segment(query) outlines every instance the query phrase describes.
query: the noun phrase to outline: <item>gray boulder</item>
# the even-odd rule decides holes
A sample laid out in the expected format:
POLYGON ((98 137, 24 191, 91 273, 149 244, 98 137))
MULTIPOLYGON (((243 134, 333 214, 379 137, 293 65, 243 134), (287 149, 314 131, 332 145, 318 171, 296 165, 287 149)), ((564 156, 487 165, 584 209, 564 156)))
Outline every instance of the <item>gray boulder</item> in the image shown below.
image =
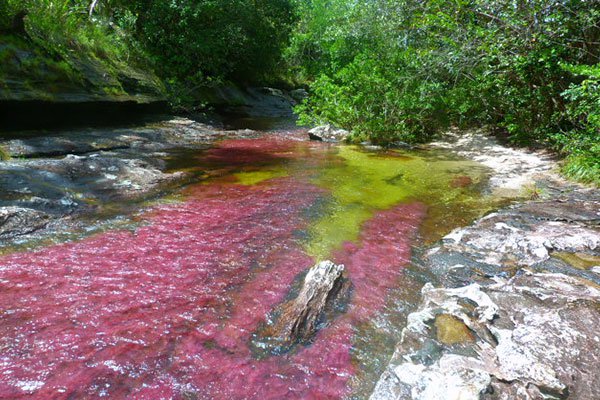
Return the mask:
POLYGON ((561 274, 535 273, 523 270, 510 280, 497 279, 496 283, 481 287, 476 284, 454 289, 441 288, 436 289, 429 283, 422 290, 423 301, 415 313, 410 314, 397 349, 371 397, 372 400, 411 399, 433 400, 570 398, 584 400, 600 399, 600 388, 597 384, 597 372, 600 367, 599 338, 596 330, 600 320, 600 289, 587 281, 561 274))
POLYGON ((350 132, 343 129, 339 129, 332 127, 330 124, 314 127, 313 129, 309 130, 309 138, 312 140, 328 142, 339 142, 344 141, 350 136, 350 132))
POLYGON ((308 92, 304 89, 296 89, 289 92, 290 97, 295 101, 299 103, 301 102, 309 96, 308 92))
POLYGON ((0 238, 2 239, 13 238, 22 235, 28 234, 44 228, 50 220, 50 216, 43 212, 28 208, 10 206, 12 207, 0 207, 0 238))

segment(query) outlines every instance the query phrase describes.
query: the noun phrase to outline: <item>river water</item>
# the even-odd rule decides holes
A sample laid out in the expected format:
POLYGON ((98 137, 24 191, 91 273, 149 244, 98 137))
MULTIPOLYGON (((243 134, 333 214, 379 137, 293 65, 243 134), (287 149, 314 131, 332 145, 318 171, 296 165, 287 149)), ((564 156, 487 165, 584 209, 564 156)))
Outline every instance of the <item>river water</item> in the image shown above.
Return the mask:
POLYGON ((283 130, 268 132, 258 139, 235 139, 220 141, 209 149, 176 153, 170 161, 170 169, 194 172, 198 179, 173 195, 137 211, 135 229, 114 228, 61 243, 4 253, 0 258, 0 398, 80 399, 84 398, 189 399, 313 399, 364 398, 373 387, 398 338, 405 308, 418 301, 419 286, 409 274, 413 250, 438 239, 455 227, 462 226, 490 209, 492 201, 482 193, 489 172, 482 166, 447 153, 427 151, 374 150, 306 141, 304 132, 283 130), (253 334, 271 309, 284 300, 301 274, 317 262, 327 259, 344 264, 353 287, 345 312, 322 327, 310 345, 298 347, 288 354, 266 357, 256 355, 249 344, 253 334))

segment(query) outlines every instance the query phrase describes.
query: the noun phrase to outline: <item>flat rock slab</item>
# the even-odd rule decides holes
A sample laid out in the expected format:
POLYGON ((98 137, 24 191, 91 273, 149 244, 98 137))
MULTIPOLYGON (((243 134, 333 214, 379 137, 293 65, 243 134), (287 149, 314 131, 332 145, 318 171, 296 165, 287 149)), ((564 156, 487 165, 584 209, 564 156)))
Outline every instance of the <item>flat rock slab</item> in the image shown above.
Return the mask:
POLYGON ((116 205, 126 208, 129 201, 137 202, 183 184, 194 176, 186 171, 168 171, 168 160, 179 152, 203 150, 216 140, 227 138, 255 138, 261 133, 249 130, 226 131, 186 118, 174 117, 169 119, 126 128, 90 128, 48 132, 40 131, 19 133, 18 137, 0 139, 0 148, 13 158, 0 161, 0 208, 13 211, 7 213, 4 228, 0 227, 0 236, 4 239, 17 238, 22 241, 28 233, 40 234, 51 233, 49 228, 60 230, 61 223, 73 222, 86 213, 100 211, 107 205, 114 210, 116 205), (39 213, 39 223, 30 218, 33 213, 39 213), (17 219, 21 219, 22 227, 16 224, 17 219))
POLYGON ((50 219, 49 215, 40 211, 21 207, 0 207, 0 239, 4 239, 11 238, 26 234, 32 233, 45 227, 50 219))
POLYGON ((259 328, 252 341, 253 346, 257 349, 261 349, 263 353, 275 355, 289 351, 299 344, 308 344, 320 327, 324 327, 327 319, 325 315, 333 310, 337 301, 348 293, 350 282, 343 277, 344 265, 337 265, 330 261, 322 261, 311 268, 304 278, 301 288, 296 297, 279 305, 271 314, 265 324, 259 328))
POLYGON ((600 338, 597 331, 600 321, 600 288, 587 281, 561 274, 535 273, 524 270, 509 280, 498 279, 496 283, 482 287, 476 284, 454 289, 436 288, 429 284, 422 289, 423 300, 417 311, 409 315, 407 327, 401 332, 403 337, 370 400, 415 399, 424 400, 507 399, 536 399, 551 398, 589 400, 600 398, 597 374, 600 367, 600 338), (443 315, 446 320, 452 319, 452 325, 462 325, 458 332, 465 332, 448 341, 438 322, 443 315))

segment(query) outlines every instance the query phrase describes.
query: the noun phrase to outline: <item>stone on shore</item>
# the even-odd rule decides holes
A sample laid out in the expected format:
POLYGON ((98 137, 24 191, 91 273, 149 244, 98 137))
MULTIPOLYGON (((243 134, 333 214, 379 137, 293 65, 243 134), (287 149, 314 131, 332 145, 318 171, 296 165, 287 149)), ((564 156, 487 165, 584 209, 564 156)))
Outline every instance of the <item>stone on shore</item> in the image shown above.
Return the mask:
POLYGON ((343 142, 350 136, 349 132, 343 129, 339 129, 335 128, 328 124, 327 125, 319 126, 309 130, 309 138, 312 140, 328 142, 343 142))
POLYGON ((417 399, 428 400, 572 398, 582 400, 600 399, 600 388, 597 384, 597 372, 600 368, 600 338, 596 330, 600 322, 600 288, 582 279, 559 274, 537 273, 522 270, 510 280, 496 279, 496 283, 484 286, 473 284, 459 288, 435 288, 429 283, 422 290, 423 300, 416 312, 410 314, 400 342, 385 372, 378 383, 370 400, 386 400, 417 399), (474 340, 443 342, 437 322, 442 315, 452 315, 455 324, 462 323, 474 340))
POLYGON ((49 222, 50 216, 43 212, 28 208, 11 206, 9 207, 0 207, 0 239, 5 239, 27 234, 32 233, 45 227, 48 222, 49 222))

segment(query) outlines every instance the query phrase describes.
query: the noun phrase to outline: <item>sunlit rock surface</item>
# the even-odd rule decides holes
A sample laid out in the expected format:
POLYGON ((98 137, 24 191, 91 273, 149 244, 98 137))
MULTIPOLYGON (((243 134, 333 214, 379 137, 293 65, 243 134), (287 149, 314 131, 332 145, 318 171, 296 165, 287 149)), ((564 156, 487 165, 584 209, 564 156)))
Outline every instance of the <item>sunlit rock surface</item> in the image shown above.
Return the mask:
POLYGON ((0 239, 4 239, 13 237, 34 232, 45 227, 49 220, 49 216, 42 212, 28 208, 18 207, 0 207, 0 239))
POLYGON ((312 140, 330 142, 342 142, 349 137, 350 133, 346 130, 333 127, 328 124, 327 125, 319 126, 309 130, 309 138, 312 140))
POLYGON ((546 178, 550 177, 554 180, 563 181, 555 172, 557 165, 557 160, 552 154, 546 151, 535 151, 519 148, 511 148, 501 144, 492 136, 482 131, 458 132, 452 131, 447 133, 438 141, 432 142, 428 146, 432 148, 450 149, 460 156, 480 162, 495 171, 489 182, 489 187, 495 194, 509 197, 521 194, 524 188, 535 183, 538 178, 542 176, 546 178))
POLYGON ((259 349, 263 349, 272 354, 279 354, 289 350, 296 344, 308 344, 318 330, 324 328, 328 322, 325 314, 327 310, 332 314, 336 302, 339 302, 341 297, 347 297, 351 283, 343 277, 344 265, 337 265, 330 261, 323 261, 310 268, 307 272, 297 296, 275 308, 267 322, 257 333, 253 339, 254 345, 259 349))
POLYGON ((600 389, 597 384, 597 372, 600 367, 600 356, 597 351, 600 345, 597 327, 600 322, 600 290, 589 282, 561 274, 533 273, 524 270, 510 280, 497 279, 497 283, 482 287, 476 284, 454 289, 436 289, 429 284, 422 289, 423 301, 416 312, 410 315, 408 325, 403 332, 403 338, 371 398, 373 400, 396 399, 446 399, 538 399, 551 397, 581 399, 600 399, 600 389), (444 343, 436 334, 435 319, 446 313, 463 322, 475 338, 476 342, 444 343))

